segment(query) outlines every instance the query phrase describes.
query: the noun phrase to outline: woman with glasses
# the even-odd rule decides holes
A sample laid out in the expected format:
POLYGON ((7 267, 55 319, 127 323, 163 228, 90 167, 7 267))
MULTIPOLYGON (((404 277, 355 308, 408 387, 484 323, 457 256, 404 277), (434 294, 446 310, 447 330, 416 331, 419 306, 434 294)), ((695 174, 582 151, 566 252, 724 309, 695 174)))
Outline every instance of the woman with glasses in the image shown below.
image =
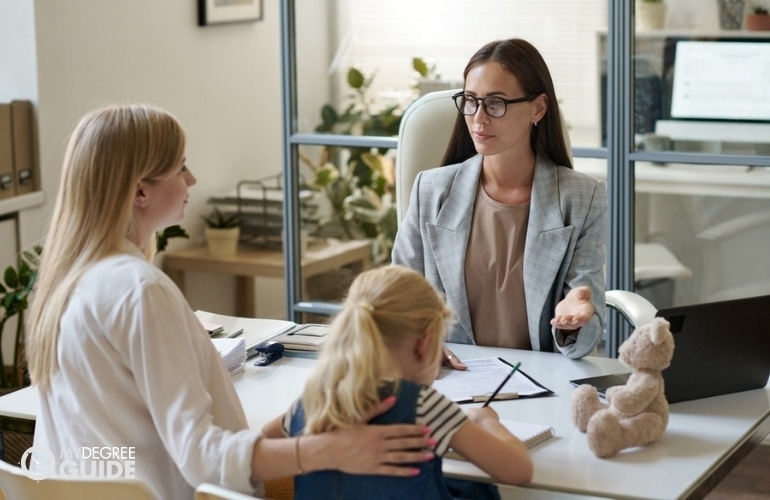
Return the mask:
MULTIPOLYGON (((464 70, 464 89, 453 97, 459 113, 441 168, 426 170, 416 176, 407 213, 400 224, 392 256, 393 262, 417 269, 443 294, 458 317, 447 339, 452 342, 560 352, 571 358, 580 358, 594 351, 603 333, 605 240, 606 230, 606 187, 601 181, 576 172, 572 167, 553 83, 545 61, 535 47, 520 38, 490 42, 474 54, 464 70)), ((465 366, 445 348, 445 362, 460 370, 465 366)))

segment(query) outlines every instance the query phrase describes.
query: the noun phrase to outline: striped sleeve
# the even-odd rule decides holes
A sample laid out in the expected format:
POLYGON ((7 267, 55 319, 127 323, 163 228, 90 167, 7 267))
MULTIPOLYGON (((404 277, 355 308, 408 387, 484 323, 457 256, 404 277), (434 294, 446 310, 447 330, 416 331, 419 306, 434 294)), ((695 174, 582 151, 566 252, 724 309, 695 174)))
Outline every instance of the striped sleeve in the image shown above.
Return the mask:
POLYGON ((431 437, 438 441, 435 451, 436 455, 443 456, 449 447, 452 436, 466 421, 467 417, 457 404, 430 386, 426 386, 421 389, 418 397, 416 413, 416 423, 427 426, 431 431, 431 437))
POLYGON ((284 415, 282 422, 282 428, 283 432, 286 437, 291 437, 290 426, 291 428, 291 421, 292 417, 296 411, 300 400, 296 399, 292 404, 288 411, 284 415))

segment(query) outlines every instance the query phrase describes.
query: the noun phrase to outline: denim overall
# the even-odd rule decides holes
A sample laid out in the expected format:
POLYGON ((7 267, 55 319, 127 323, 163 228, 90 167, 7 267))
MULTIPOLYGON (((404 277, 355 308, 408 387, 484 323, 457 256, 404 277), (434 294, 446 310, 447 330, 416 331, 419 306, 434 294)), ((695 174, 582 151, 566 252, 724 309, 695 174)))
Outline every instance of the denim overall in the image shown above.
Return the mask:
MULTIPOLYGON (((450 500, 458 497, 450 493, 442 472, 442 458, 437 456, 433 460, 413 465, 421 470, 418 475, 410 477, 397 477, 349 474, 334 470, 313 472, 305 475, 295 477, 295 500, 318 500, 322 499, 351 500, 369 499, 376 500, 406 500, 410 499, 429 500, 450 500)), ((375 418, 370 422, 378 424, 415 423, 417 401, 421 386, 410 381, 401 380, 399 384, 397 402, 388 412, 375 418)), ((500 498, 495 486, 491 485, 452 480, 452 491, 464 498, 500 498)), ((290 430, 293 437, 299 435, 305 424, 304 410, 300 402, 291 420, 290 430)), ((393 391, 391 387, 387 388, 383 397, 393 391)))
MULTIPOLYGON (((446 487, 441 469, 442 461, 441 457, 436 457, 430 461, 413 465, 420 469, 420 474, 410 477, 390 477, 386 476, 349 474, 332 470, 315 472, 295 477, 295 500, 333 499, 344 500, 375 499, 380 500, 393 499, 448 500, 452 498, 446 487)), ((396 404, 388 412, 373 419, 371 423, 383 424, 396 423, 415 423, 417 400, 421 386, 402 379, 399 384, 399 392, 396 404)), ((291 436, 297 436, 305 424, 304 411, 301 402, 291 420, 291 436)))

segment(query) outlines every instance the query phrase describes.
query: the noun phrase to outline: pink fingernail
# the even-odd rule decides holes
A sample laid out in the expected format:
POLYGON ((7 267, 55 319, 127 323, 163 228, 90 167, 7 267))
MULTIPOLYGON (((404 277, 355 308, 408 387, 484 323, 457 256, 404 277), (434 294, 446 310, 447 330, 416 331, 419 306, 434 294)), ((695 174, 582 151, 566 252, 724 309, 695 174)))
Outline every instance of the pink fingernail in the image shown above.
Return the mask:
POLYGON ((435 438, 431 438, 428 440, 428 444, 432 447, 436 447, 435 446, 438 442, 435 438))
POLYGON ((391 395, 384 399, 383 402, 388 403, 390 403, 395 402, 396 398, 394 395, 391 395))
POLYGON ((419 468, 412 468, 410 472, 411 477, 412 476, 415 476, 420 474, 420 472, 419 468))
POLYGON ((424 427, 423 430, 423 434, 427 434, 426 435, 431 433, 431 429, 428 427, 424 427))

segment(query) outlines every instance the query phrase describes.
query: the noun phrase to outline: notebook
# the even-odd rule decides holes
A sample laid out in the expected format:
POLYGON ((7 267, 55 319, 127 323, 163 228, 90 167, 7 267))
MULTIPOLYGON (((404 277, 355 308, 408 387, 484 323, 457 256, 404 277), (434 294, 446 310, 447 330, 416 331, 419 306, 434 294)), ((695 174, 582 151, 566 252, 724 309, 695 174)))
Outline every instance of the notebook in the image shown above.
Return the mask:
MULTIPOLYGON (((547 425, 524 422, 503 419, 499 422, 504 425, 511 433, 524 443, 527 448, 532 448, 550 439, 555 436, 554 428, 547 425)), ((450 448, 445 455, 446 458, 464 459, 462 455, 450 448)))
MULTIPOLYGON (((670 404, 766 387, 770 375, 770 295, 761 296, 670 308, 659 310, 656 315, 667 319, 670 323, 675 342, 675 349, 671 364, 663 373, 666 398, 670 404)), ((571 380, 572 385, 591 384, 602 390, 614 385, 624 384, 629 374, 625 373, 571 380)))
POLYGON ((283 344, 285 349, 301 351, 318 351, 330 329, 329 325, 323 324, 315 324, 311 323, 298 325, 269 339, 283 344))

